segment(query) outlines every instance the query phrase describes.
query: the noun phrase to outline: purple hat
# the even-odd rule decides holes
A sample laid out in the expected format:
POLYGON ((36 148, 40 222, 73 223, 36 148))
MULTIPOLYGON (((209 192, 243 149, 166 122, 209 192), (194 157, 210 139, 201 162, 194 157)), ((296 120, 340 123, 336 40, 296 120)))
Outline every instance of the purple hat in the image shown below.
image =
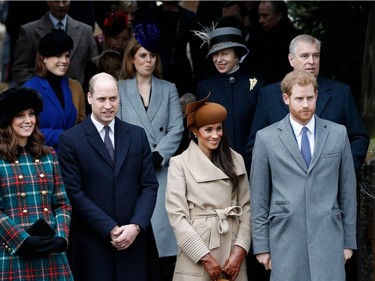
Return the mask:
POLYGON ((149 23, 141 23, 137 25, 136 25, 134 29, 134 37, 138 42, 141 46, 150 52, 154 53, 158 53, 159 51, 159 46, 160 32, 157 26, 157 25, 149 23))

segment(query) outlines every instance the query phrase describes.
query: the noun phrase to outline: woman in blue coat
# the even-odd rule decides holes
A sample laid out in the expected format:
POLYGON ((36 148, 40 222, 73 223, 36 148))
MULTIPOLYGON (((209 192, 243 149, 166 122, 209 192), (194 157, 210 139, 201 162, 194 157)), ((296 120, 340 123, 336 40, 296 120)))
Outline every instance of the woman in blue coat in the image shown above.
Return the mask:
POLYGON ((1 263, 0 280, 9 280, 18 281, 31 280, 46 281, 53 280, 58 281, 73 280, 65 251, 68 244, 68 240, 71 208, 61 176, 56 154, 52 148, 43 145, 43 137, 38 127, 38 116, 43 107, 41 97, 34 89, 12 88, 7 90, 0 95, 0 233, 0 257, 1 263))
POLYGON ((212 30, 198 31, 194 32, 209 44, 209 50, 207 56, 213 63, 219 74, 198 83, 196 94, 198 100, 202 99, 210 93, 209 101, 218 103, 225 107, 228 113, 227 118, 224 123, 230 147, 232 148, 243 156, 248 171, 249 165, 246 155, 246 144, 256 107, 259 91, 263 83, 261 80, 249 74, 242 70, 240 62, 249 52, 245 44, 244 37, 240 29, 233 27, 217 27, 212 30))
POLYGON ((83 91, 79 82, 65 77, 65 74, 68 69, 70 62, 70 52, 73 47, 73 39, 63 31, 59 30, 53 30, 43 37, 40 42, 36 62, 36 75, 26 82, 22 87, 28 87, 37 90, 42 96, 44 108, 40 115, 40 128, 45 138, 46 145, 52 146, 57 150, 59 137, 62 132, 74 126, 79 121, 83 120, 85 116, 85 105, 83 91))

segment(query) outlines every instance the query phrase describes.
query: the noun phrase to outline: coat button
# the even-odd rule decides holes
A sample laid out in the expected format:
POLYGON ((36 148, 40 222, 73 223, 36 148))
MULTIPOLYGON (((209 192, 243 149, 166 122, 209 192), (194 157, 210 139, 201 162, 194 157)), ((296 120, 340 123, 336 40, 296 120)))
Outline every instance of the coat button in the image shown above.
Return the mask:
POLYGON ((22 197, 26 197, 26 192, 25 194, 24 192, 19 195, 22 197))
POLYGON ((49 211, 48 208, 44 208, 44 210, 43 208, 44 212, 48 212, 49 211))
POLYGON ((24 213, 22 214, 27 214, 28 213, 28 209, 27 211, 26 209, 22 211, 24 213))
POLYGON ((159 130, 161 133, 163 131, 163 127, 160 127, 159 130))
POLYGON ((157 144, 153 144, 152 147, 155 148, 156 148, 157 144))
POLYGON ((45 196, 47 193, 48 192, 44 190, 40 193, 43 193, 41 194, 45 196))
POLYGON ((22 180, 23 179, 23 175, 19 175, 18 178, 22 180))
POLYGON ((45 176, 42 172, 40 175, 41 178, 44 178, 45 176))

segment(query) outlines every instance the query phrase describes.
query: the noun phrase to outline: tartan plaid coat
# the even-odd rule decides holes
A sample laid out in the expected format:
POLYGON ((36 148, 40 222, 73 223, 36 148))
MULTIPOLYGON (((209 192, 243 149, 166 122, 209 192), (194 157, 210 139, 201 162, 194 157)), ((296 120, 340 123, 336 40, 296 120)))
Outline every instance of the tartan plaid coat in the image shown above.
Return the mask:
POLYGON ((39 159, 35 159, 23 148, 17 161, 14 164, 0 158, 0 250, 0 280, 24 281, 61 280, 73 280, 65 253, 54 253, 44 258, 28 258, 15 254, 23 242, 29 236, 25 229, 32 225, 38 218, 42 218, 56 231, 56 235, 67 240, 69 231, 71 208, 60 173, 56 154, 53 150, 50 154, 44 155, 39 159))

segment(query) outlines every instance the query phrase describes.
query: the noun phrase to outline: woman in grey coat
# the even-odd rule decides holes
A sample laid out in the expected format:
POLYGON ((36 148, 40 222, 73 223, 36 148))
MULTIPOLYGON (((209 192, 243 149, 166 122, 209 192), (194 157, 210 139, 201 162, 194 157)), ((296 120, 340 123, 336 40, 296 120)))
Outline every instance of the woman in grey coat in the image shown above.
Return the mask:
MULTIPOLYGON (((180 144, 184 128, 181 107, 177 90, 175 85, 159 78, 161 66, 158 54, 158 44, 159 32, 155 25, 147 24, 138 24, 134 30, 134 36, 130 41, 125 51, 123 63, 119 81, 120 105, 118 116, 123 121, 140 126, 145 129, 152 152, 152 156, 159 185, 157 201, 151 221, 153 233, 154 238, 150 237, 151 242, 155 238, 158 257, 174 257, 177 253, 176 241, 169 223, 165 207, 165 190, 167 173, 170 157, 174 155, 180 144)), ((150 269, 152 276, 159 274, 150 269)), ((158 264, 157 260, 152 260, 151 264, 158 264)), ((156 272, 160 269, 161 265, 157 265, 156 272)), ((159 280, 166 280, 161 276, 159 280)))

